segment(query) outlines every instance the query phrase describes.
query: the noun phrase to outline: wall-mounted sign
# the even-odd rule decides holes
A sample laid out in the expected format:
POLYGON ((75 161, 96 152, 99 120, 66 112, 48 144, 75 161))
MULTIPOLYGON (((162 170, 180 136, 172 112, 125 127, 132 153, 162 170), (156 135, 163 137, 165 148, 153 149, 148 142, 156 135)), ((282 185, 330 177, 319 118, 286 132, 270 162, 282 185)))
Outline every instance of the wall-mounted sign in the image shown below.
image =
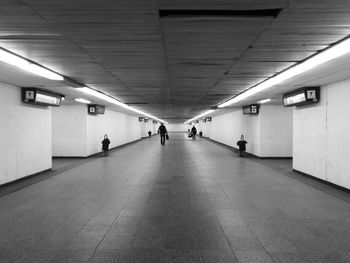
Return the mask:
POLYGON ((243 106, 242 108, 243 114, 248 115, 257 115, 259 112, 259 105, 257 104, 251 104, 253 105, 243 106))
POLYGON ((89 104, 87 105, 88 111, 88 113, 92 115, 104 114, 105 110, 105 106, 94 104, 89 104))
POLYGON ((61 101, 64 96, 64 95, 41 89, 32 87, 24 87, 26 88, 22 88, 22 101, 25 103, 42 106, 56 106, 56 107, 60 106, 61 101))
POLYGON ((139 117, 139 122, 143 122, 144 121, 144 117, 139 117))
POLYGON ((258 109, 259 111, 258 105, 251 105, 251 114, 254 114, 252 115, 257 114, 258 114, 258 109))
POLYGON ((320 99, 320 87, 305 87, 286 93, 283 96, 283 102, 285 107, 294 106, 299 106, 317 103, 320 99))

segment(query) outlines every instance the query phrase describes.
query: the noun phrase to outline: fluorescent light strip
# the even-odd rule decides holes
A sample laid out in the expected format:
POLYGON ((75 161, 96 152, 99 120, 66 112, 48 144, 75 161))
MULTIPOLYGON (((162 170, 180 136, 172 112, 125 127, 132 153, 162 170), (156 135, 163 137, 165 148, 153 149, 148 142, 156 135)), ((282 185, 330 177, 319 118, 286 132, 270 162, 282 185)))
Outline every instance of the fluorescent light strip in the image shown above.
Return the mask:
POLYGON ((32 73, 43 77, 48 79, 62 81, 64 80, 64 77, 49 70, 42 67, 42 66, 35 64, 31 63, 30 62, 29 67, 27 70, 32 73))
POLYGON ((35 101, 37 102, 50 104, 57 105, 59 106, 60 104, 60 99, 56 97, 43 94, 39 93, 37 93, 36 96, 35 101))
POLYGON ((106 101, 113 104, 124 108, 131 111, 135 112, 139 114, 144 115, 150 118, 166 124, 169 123, 165 121, 147 113, 132 107, 126 104, 121 102, 114 98, 108 95, 88 87, 84 87, 82 88, 77 88, 77 90, 78 90, 85 93, 89 95, 106 101))
POLYGON ((75 101, 86 104, 90 104, 92 102, 90 101, 85 99, 79 98, 75 98, 75 101))
POLYGON ((209 110, 205 112, 189 120, 184 123, 185 124, 187 124, 195 120, 205 116, 209 114, 210 114, 216 110, 209 110))
POLYGON ((350 39, 347 39, 329 48, 324 51, 319 53, 303 62, 292 67, 286 70, 275 76, 270 78, 235 97, 217 106, 221 108, 231 105, 240 101, 257 93, 267 89, 282 82, 307 71, 336 58, 337 58, 350 52, 350 39))
POLYGON ((22 58, 19 56, 0 48, 0 61, 1 61, 19 68, 21 69, 40 76, 43 77, 53 80, 60 80, 60 81, 64 80, 64 77, 58 74, 39 65, 31 62, 29 60, 22 58))
POLYGON ((268 98, 266 99, 264 99, 257 102, 260 104, 262 104, 270 102, 272 99, 268 98))
POLYGON ((286 105, 295 104, 297 103, 306 101, 305 93, 303 91, 302 93, 294 95, 295 96, 288 97, 284 99, 284 102, 286 105))

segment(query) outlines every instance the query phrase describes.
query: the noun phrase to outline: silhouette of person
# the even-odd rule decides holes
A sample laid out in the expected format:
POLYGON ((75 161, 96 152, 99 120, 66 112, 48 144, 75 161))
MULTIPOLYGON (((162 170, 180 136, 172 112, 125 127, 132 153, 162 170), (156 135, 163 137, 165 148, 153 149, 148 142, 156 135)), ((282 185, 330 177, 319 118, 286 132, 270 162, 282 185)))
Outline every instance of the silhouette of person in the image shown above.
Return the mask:
POLYGON ((192 134, 192 139, 195 140, 196 138, 197 130, 194 124, 191 130, 192 134))
POLYGON ((241 137, 239 141, 238 140, 237 144, 239 147, 240 158, 241 157, 245 156, 244 155, 245 150, 246 152, 246 147, 247 141, 245 140, 243 135, 241 135, 241 137))
POLYGON ((158 129, 159 135, 160 133, 161 144, 164 145, 165 145, 165 141, 166 137, 165 139, 167 132, 167 130, 163 123, 162 122, 158 129))
POLYGON ((104 138, 102 142, 102 149, 104 153, 104 156, 108 156, 109 152, 109 148, 110 140, 108 138, 107 133, 106 135, 105 133, 104 138))

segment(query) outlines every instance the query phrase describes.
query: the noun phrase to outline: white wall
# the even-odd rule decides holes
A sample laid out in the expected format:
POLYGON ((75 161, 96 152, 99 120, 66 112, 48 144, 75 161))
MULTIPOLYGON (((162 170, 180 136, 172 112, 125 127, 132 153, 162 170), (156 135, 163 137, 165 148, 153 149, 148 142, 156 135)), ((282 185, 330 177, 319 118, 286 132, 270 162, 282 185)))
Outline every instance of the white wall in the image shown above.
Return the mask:
POLYGON ((147 122, 141 121, 143 122, 139 122, 139 124, 141 128, 141 137, 148 137, 148 131, 150 130, 149 127, 150 121, 148 120, 147 122))
POLYGON ((349 167, 350 154, 349 150, 350 146, 350 124, 348 114, 348 100, 350 97, 350 80, 349 80, 322 87, 321 92, 321 99, 320 103, 310 107, 299 107, 294 109, 293 119, 294 121, 293 144, 293 168, 297 170, 350 189, 350 165, 349 167))
POLYGON ((102 146, 101 142, 106 133, 111 141, 110 148, 118 146, 140 139, 141 135, 140 123, 137 117, 123 113, 113 111, 106 108, 105 114, 95 116, 88 114, 86 105, 80 104, 78 105, 63 105, 59 108, 53 110, 52 118, 53 134, 52 144, 53 146, 53 156, 58 157, 63 156, 67 157, 71 156, 80 157, 85 157, 100 152, 102 146))
POLYGON ((202 131, 204 137, 209 137, 210 139, 211 135, 211 129, 212 125, 211 122, 206 122, 200 121, 198 125, 198 132, 202 131))
POLYGON ((147 132, 146 130, 146 123, 143 121, 140 122, 139 120, 139 124, 141 137, 146 137, 147 135, 148 130, 147 132))
POLYGON ((278 157, 291 157, 293 153, 293 109, 275 105, 262 105, 259 115, 260 117, 260 156, 269 157, 273 156, 278 157))
POLYGON ((79 104, 77 105, 63 105, 60 107, 56 107, 52 108, 52 154, 54 157, 58 157, 62 156, 67 157, 71 157, 86 156, 86 142, 87 138, 86 127, 87 123, 86 114, 86 105, 79 104))
POLYGON ((245 146, 247 147, 247 152, 251 153, 257 156, 262 156, 261 153, 261 140, 262 142, 261 133, 262 135, 261 128, 261 113, 258 114, 260 115, 243 115, 241 110, 242 119, 243 123, 242 132, 238 136, 235 143, 235 147, 237 148, 237 142, 240 138, 240 135, 244 135, 245 140, 249 143, 245 146))
POLYGON ((1 93, 0 100, 0 136, 0 184, 2 184, 52 168, 51 153, 51 109, 48 107, 37 107, 29 106, 21 102, 21 90, 20 88, 0 83, 0 89, 1 93))
POLYGON ((148 131, 151 131, 152 133, 152 135, 156 133, 157 133, 158 127, 155 126, 159 125, 152 122, 154 121, 151 119, 147 122, 147 130, 148 128, 147 133, 147 137, 148 135, 148 131))
POLYGON ((212 118, 211 139, 230 146, 233 147, 237 147, 236 143, 239 139, 243 131, 243 119, 242 110, 237 108, 229 111, 223 111, 223 114, 216 116, 212 118))
POLYGON ((189 125, 181 124, 172 124, 170 123, 165 125, 169 133, 170 132, 187 132, 188 127, 187 126, 189 125))
POLYGON ((112 148, 118 146, 137 140, 141 138, 138 117, 132 116, 117 112, 106 109, 104 114, 95 116, 87 114, 87 156, 100 152, 102 149, 102 145, 101 143, 104 137, 104 134, 107 134, 111 143, 109 147, 112 148))
POLYGON ((326 179, 331 182, 338 184, 347 188, 350 188, 350 167, 349 163, 350 159, 350 133, 349 108, 350 89, 349 91, 350 80, 345 82, 339 83, 332 85, 327 88, 327 148, 327 162, 326 179))
POLYGON ((221 115, 212 118, 211 139, 233 147, 237 148, 237 142, 243 134, 248 142, 247 147, 247 152, 251 153, 255 155, 260 156, 260 120, 258 116, 253 116, 243 115, 241 108, 235 108, 221 115))
POLYGON ((260 157, 292 157, 292 115, 292 109, 284 107, 280 105, 262 105, 258 116, 243 115, 241 108, 235 108, 223 111, 221 115, 212 117, 211 134, 210 138, 221 143, 237 148, 236 144, 242 134, 243 134, 248 143, 247 146, 247 152, 251 153, 260 157))
POLYGON ((160 125, 160 123, 155 124, 152 119, 148 119, 148 121, 147 122, 141 121, 143 122, 139 122, 139 125, 141 133, 141 137, 147 137, 149 136, 148 133, 150 131, 153 133, 151 134, 156 134, 160 125))

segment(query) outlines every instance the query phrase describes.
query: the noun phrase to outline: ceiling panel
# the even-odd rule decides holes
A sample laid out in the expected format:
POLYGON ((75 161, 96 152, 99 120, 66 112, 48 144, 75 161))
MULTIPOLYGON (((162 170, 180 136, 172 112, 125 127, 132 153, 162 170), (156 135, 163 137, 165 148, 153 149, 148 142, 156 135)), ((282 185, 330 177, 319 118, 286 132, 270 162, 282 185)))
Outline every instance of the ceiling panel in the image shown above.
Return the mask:
POLYGON ((234 0, 236 1, 229 0, 217 0, 214 2, 210 0, 167 0, 159 0, 159 5, 161 9, 225 9, 238 9, 236 10, 245 9, 251 9, 249 10, 258 9, 282 8, 288 4, 288 0, 267 0, 263 1, 253 0, 234 0))
MULTIPOLYGON (((320 0, 316 1, 304 0, 215 0, 71 0, 1 0, 0 5, 0 46, 46 66, 75 80, 107 93, 127 103, 136 103, 137 107, 161 118, 179 122, 193 116, 239 93, 348 36, 350 32, 350 7, 347 1, 335 0, 320 0), (159 17, 159 10, 190 10, 246 11, 243 15, 229 16, 207 15, 191 15, 159 17), (282 9, 278 16, 248 16, 249 12, 261 9, 282 9)), ((66 92, 66 83, 53 83, 1 65, 0 80, 17 85, 30 85, 57 89, 66 92)), ((331 78, 320 77, 317 79, 305 79, 307 83, 325 82, 331 78)), ((280 92, 285 89, 276 86, 272 94, 280 92)), ((345 76, 346 70, 338 69, 345 76)), ((340 79, 341 74, 334 74, 340 79)))

